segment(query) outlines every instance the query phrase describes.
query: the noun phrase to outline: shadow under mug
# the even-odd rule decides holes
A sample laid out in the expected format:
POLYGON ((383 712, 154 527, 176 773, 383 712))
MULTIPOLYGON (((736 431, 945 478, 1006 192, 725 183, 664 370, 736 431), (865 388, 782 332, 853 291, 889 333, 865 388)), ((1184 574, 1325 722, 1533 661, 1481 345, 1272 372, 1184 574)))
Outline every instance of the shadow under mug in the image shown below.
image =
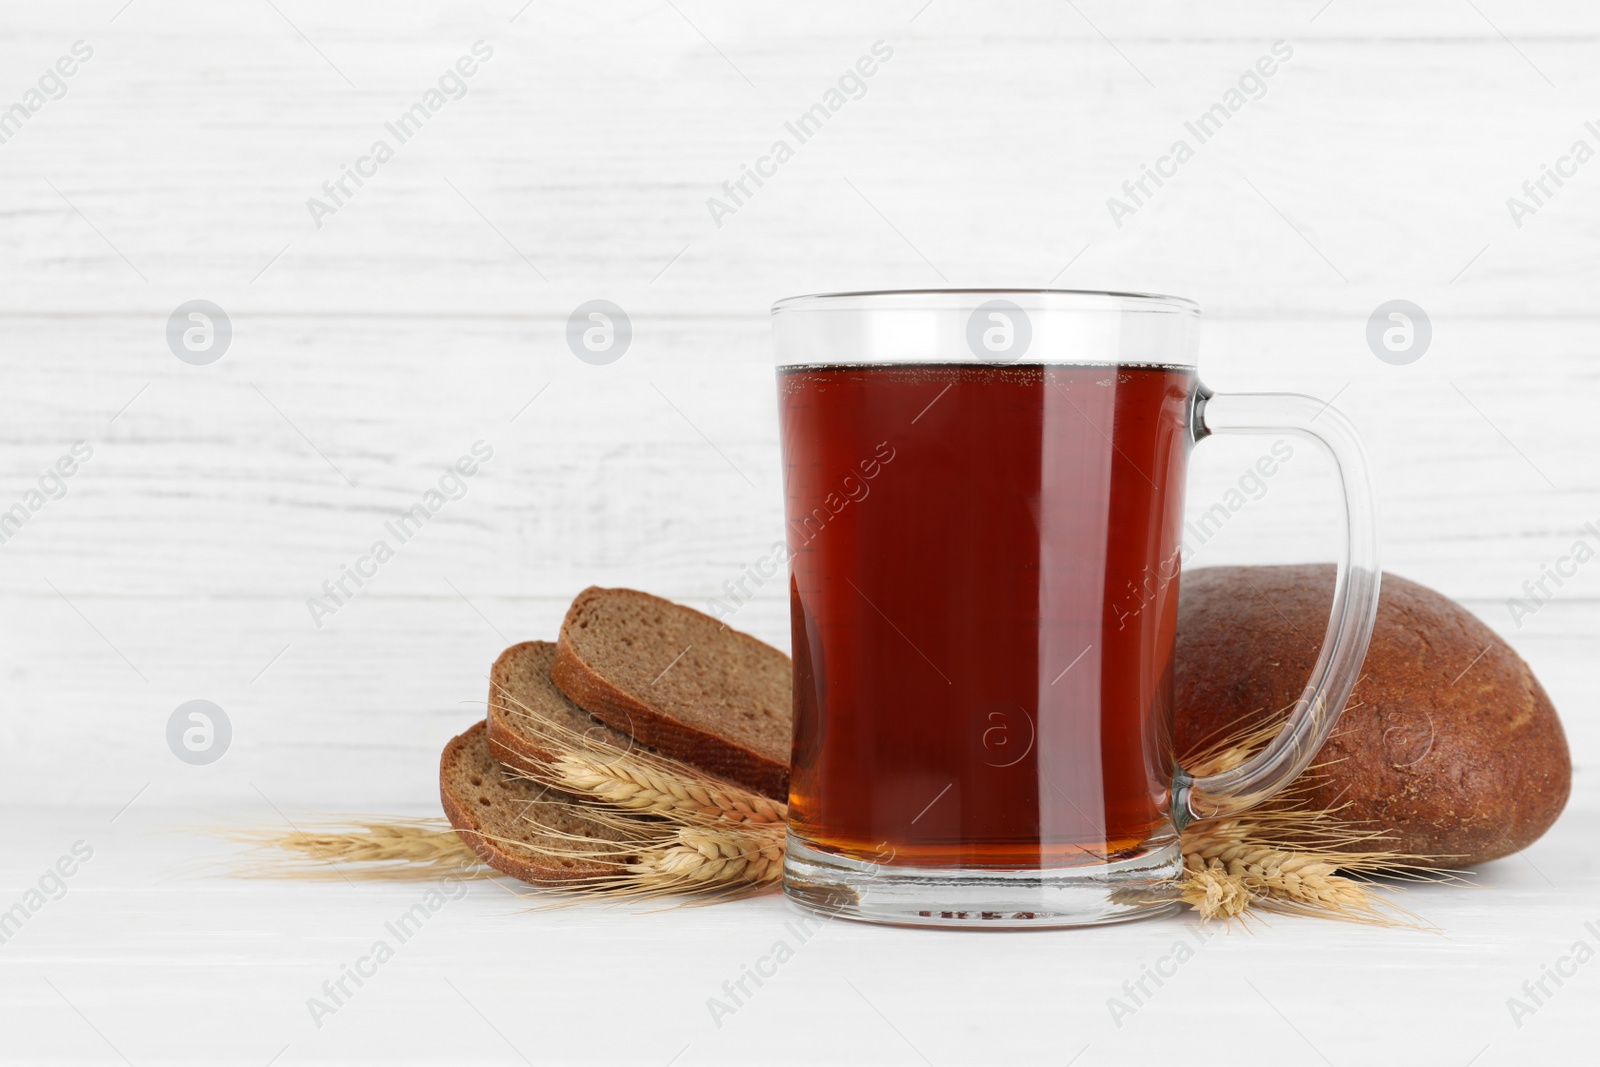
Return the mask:
POLYGON ((1190 821, 1238 813, 1272 796, 1302 772, 1331 731, 1352 690, 1371 635, 1379 587, 1372 499, 1361 446, 1350 424, 1326 403, 1297 394, 1215 394, 1195 375, 1199 307, 1178 297, 1071 291, 963 290, 849 293, 789 298, 773 306, 793 614, 794 732, 784 890, 799 905, 840 917, 905 924, 984 927, 1043 927, 1101 923, 1157 914, 1175 907, 1183 867, 1178 834, 1190 821), (1331 452, 1345 498, 1346 536, 1326 638, 1310 680, 1276 739, 1248 761, 1226 772, 1194 777, 1177 764, 1173 750, 1173 669, 1187 456, 1195 443, 1215 433, 1300 434, 1331 452))

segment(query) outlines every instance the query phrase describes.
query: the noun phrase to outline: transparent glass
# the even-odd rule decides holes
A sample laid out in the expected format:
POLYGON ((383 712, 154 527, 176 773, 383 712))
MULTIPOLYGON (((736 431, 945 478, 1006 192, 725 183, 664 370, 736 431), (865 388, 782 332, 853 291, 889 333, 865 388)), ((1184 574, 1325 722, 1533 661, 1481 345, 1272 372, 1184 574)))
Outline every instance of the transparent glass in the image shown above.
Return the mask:
POLYGON ((1122 921, 1172 909, 1183 867, 1178 835, 1190 821, 1239 812, 1272 796, 1307 767, 1345 707, 1370 640, 1379 584, 1372 502, 1361 444, 1346 419, 1320 400, 1292 394, 1212 394, 1196 378, 1199 308, 1177 297, 1067 291, 968 290, 831 294, 780 301, 774 309, 791 587, 795 722, 784 890, 799 905, 846 918, 917 925, 1043 927, 1122 921), (1214 433, 1300 434, 1333 455, 1345 504, 1346 536, 1326 638, 1312 677, 1278 737, 1255 758, 1230 772, 1195 778, 1177 765, 1172 748, 1172 686, 1187 458, 1194 444, 1214 433))

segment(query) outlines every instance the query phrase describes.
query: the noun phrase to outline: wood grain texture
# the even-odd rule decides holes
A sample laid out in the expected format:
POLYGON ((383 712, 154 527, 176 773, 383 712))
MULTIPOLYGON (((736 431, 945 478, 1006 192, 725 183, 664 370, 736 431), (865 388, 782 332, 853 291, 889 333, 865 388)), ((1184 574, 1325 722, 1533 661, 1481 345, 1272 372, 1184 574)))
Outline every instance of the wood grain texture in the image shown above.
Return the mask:
MULTIPOLYGON (((67 359, 14 359, 0 406, 8 505, 20 499, 40 473, 81 438, 96 450, 67 488, 4 544, 3 587, 21 595, 52 595, 42 579, 98 596, 264 596, 280 599, 288 633, 311 595, 364 552, 480 440, 495 454, 360 596, 438 591, 441 570, 466 591, 558 596, 593 582, 644 583, 676 597, 709 597, 781 534, 781 474, 766 323, 759 319, 640 318, 630 353, 610 367, 585 366, 565 350, 561 323, 462 320, 239 318, 231 352, 212 367, 187 367, 163 349, 161 319, 14 319, 8 327, 14 353, 60 346, 67 359)), ((1367 438, 1384 522, 1385 563, 1454 596, 1509 597, 1600 511, 1600 479, 1588 457, 1589 409, 1598 382, 1587 324, 1565 320, 1438 320, 1430 354, 1408 368, 1381 364, 1364 345, 1364 319, 1212 320, 1203 327, 1202 374, 1214 389, 1295 390, 1335 400, 1367 438)), ((1319 533, 1333 498, 1315 449, 1305 446, 1227 531, 1227 542, 1277 558, 1334 550, 1319 533)), ((1208 508, 1264 449, 1262 443, 1217 439, 1201 446, 1190 491, 1192 510, 1208 508)), ((1600 588, 1581 574, 1566 594, 1596 595, 1600 588)), ((1221 551, 1221 537, 1196 562, 1221 551)))
MULTIPOLYGON (((6 5, 0 24, 0 116, 81 40, 94 55, 0 145, 0 514, 80 440, 94 453, 0 548, 1 913, 80 838, 96 858, 0 949, 3 1062, 341 1062, 360 1057, 587 1061, 593 1034, 620 1035, 615 1062, 877 1062, 1138 1062, 1171 1055, 1171 1034, 1232 1026, 1307 1062, 1523 1062, 1586 1046, 1594 976, 1585 969, 1518 1028, 1505 1003, 1586 933, 1594 896, 1600 563, 1582 566, 1535 615, 1519 620, 1506 607, 1600 517, 1600 473, 1594 462, 1600 161, 1585 163, 1517 226, 1506 203, 1600 124, 1600 8, 1588 3, 1300 2, 709 3, 190 4, 105 1, 6 5), (1358 425, 1374 462, 1386 567, 1462 600, 1525 655, 1565 716, 1577 766, 1572 810, 1532 852, 1487 867, 1482 891, 1422 890, 1409 899, 1446 937, 1279 921, 1256 937, 1218 936, 1119 1028, 1106 1002, 1191 932, 1180 922, 1009 939, 828 926, 721 1028, 705 1003, 788 933, 776 898, 683 912, 589 908, 533 913, 487 886, 452 904, 338 1015, 316 1028, 304 1004, 421 895, 409 887, 240 883, 215 876, 221 848, 186 831, 199 823, 306 818, 323 811, 431 811, 439 747, 482 711, 490 662, 507 643, 554 635, 569 598, 587 584, 637 586, 702 608, 781 536, 781 487, 766 307, 794 292, 947 284, 1112 288, 1183 293, 1204 306, 1202 374, 1218 390, 1295 390, 1334 400, 1358 425), (318 228, 306 205, 480 39, 494 56, 318 228), (307 606, 480 440, 494 452, 464 488, 320 627, 307 606), (1294 55, 1120 227, 1106 206, 1281 39, 1294 55), (881 40, 894 55, 719 227, 707 206, 881 40), (580 363, 563 341, 571 310, 597 296, 623 305, 636 328, 632 349, 610 367, 580 363), (236 731, 229 753, 211 767, 180 764, 164 740, 171 710, 196 697, 224 706, 236 731), (1432 317, 1432 349, 1409 367, 1382 364, 1365 345, 1367 316, 1391 298, 1415 300, 1432 317), (204 368, 174 359, 163 336, 172 309, 196 297, 221 304, 235 329, 228 354, 204 368), (624 967, 668 977, 620 1023, 603 984, 624 967)), ((1297 453, 1187 564, 1326 560, 1336 551, 1329 470, 1311 447, 1297 453)), ((1236 486, 1264 442, 1217 439, 1196 452, 1188 507, 1196 517, 1236 486)), ((768 582, 733 622, 787 648, 784 583, 768 582)))
POLYGON ((107 25, 102 4, 27 14, 5 44, 13 96, 80 38, 96 55, 8 144, 0 188, 5 311, 166 310, 197 294, 236 310, 558 315, 597 292, 642 310, 759 313, 776 294, 869 286, 1051 283, 1182 292, 1221 312, 1363 314, 1397 290, 1440 312, 1593 314, 1596 175, 1583 171, 1519 229, 1505 202, 1583 135, 1596 89, 1594 11, 1579 5, 1348 4, 1317 4, 966 5, 908 2, 867 6, 679 5, 534 6, 513 22, 502 5, 438 4, 402 17, 376 5, 192 8, 139 3, 107 25), (335 214, 316 227, 306 204, 480 38, 496 55, 335 214), (1161 155, 1280 38, 1295 54, 1136 216, 1115 226, 1105 202, 1161 155), (716 226, 705 202, 761 155, 879 39, 895 54, 736 214, 716 226))
MULTIPOLYGON (((1156 1063, 1171 1053, 1173 1031, 1243 1030, 1304 1062, 1518 1063, 1583 1048, 1592 1022, 1590 974, 1583 968, 1517 1028, 1504 1003, 1587 933, 1597 881, 1586 853, 1600 825, 1592 805, 1577 809, 1530 853, 1485 866, 1474 889, 1427 886, 1406 891, 1402 902, 1445 934, 1278 918, 1251 934, 1169 919, 1095 929, 1002 936, 928 932, 834 922, 797 937, 798 914, 773 895, 702 909, 587 905, 540 911, 494 884, 478 884, 433 912, 403 944, 387 927, 425 899, 424 885, 235 882, 214 876, 234 854, 229 846, 169 830, 196 821, 193 808, 135 807, 111 824, 108 809, 55 808, 9 830, 0 876, 13 900, 78 840, 95 854, 0 950, 0 988, 9 1024, 0 1060, 18 1063, 170 1063, 344 1063, 399 1059, 422 1063, 591 1063, 600 1042, 607 1064, 750 1064, 753 1045, 765 1064, 1156 1063), (307 1003, 382 940, 394 953, 317 1026, 307 1003), (620 974, 659 976, 649 993, 616 1005, 615 981, 620 974), (769 975, 734 1003, 725 987, 759 964, 769 975), (1169 975, 1135 1003, 1124 988, 1158 965, 1169 975), (793 955, 773 966, 779 940, 793 955), (713 1016, 712 997, 736 1010, 713 1016), (1135 1010, 1111 1013, 1112 998, 1135 1010)), ((205 818, 266 824, 280 817, 261 802, 210 809, 205 818)))

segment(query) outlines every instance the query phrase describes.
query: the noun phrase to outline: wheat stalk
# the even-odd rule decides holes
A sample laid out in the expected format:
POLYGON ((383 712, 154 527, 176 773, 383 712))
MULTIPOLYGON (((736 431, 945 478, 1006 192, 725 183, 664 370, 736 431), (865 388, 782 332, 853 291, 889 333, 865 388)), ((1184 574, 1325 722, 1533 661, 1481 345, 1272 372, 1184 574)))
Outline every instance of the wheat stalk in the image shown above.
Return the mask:
POLYGON ((547 857, 572 857, 608 868, 607 873, 557 887, 567 903, 580 899, 645 899, 673 895, 692 895, 707 901, 732 899, 771 889, 781 877, 786 827, 782 824, 743 823, 708 826, 675 824, 659 820, 639 823, 632 841, 618 842, 559 830, 543 823, 532 813, 525 817, 545 836, 560 839, 564 844, 540 846, 538 851, 547 857))
POLYGON ((619 809, 693 823, 751 823, 782 824, 786 821, 787 805, 638 748, 623 748, 601 738, 581 734, 545 717, 501 688, 496 706, 515 719, 523 731, 547 744, 556 756, 519 773, 545 785, 619 809))
POLYGON ((1362 884, 1339 875, 1337 866, 1319 855, 1285 851, 1270 845, 1240 842, 1185 852, 1185 877, 1179 896, 1193 903, 1198 892, 1197 910, 1207 917, 1234 917, 1253 905, 1270 910, 1290 910, 1336 914, 1341 918, 1388 924, 1388 920, 1379 909, 1380 901, 1362 884))
MULTIPOLYGON (((786 826, 781 822, 727 822, 720 825, 697 825, 585 807, 586 817, 627 830, 630 839, 619 841, 567 831, 541 817, 540 805, 531 805, 521 817, 548 841, 535 847, 519 841, 491 838, 510 851, 581 860, 609 869, 607 874, 559 888, 567 897, 647 898, 684 893, 726 899, 769 890, 781 875, 786 826)), ((354 819, 308 829, 229 831, 227 837, 253 845, 266 855, 233 867, 235 875, 313 880, 337 878, 430 881, 446 875, 491 879, 501 874, 484 864, 461 836, 443 820, 398 821, 354 819)))
MULTIPOLYGON (((1370 846, 1389 839, 1384 830, 1367 828, 1339 818, 1344 807, 1313 808, 1306 797, 1321 779, 1318 764, 1265 805, 1236 816, 1191 824, 1180 834, 1185 871, 1178 896, 1205 918, 1241 918, 1253 909, 1314 915, 1376 925, 1418 925, 1413 915, 1377 894, 1373 886, 1347 875, 1389 875, 1426 879, 1453 878, 1451 873, 1426 865, 1428 858, 1370 846)), ((1244 762, 1279 731, 1281 720, 1270 720, 1205 745, 1185 762, 1195 776, 1231 769, 1244 762)))
POLYGON ((433 880, 443 875, 489 878, 497 873, 486 866, 444 818, 409 821, 390 819, 353 819, 330 822, 312 830, 256 828, 226 831, 227 838, 253 847, 256 855, 235 867, 235 873, 247 877, 321 879, 433 880))
POLYGON ((651 897, 677 893, 715 894, 719 899, 765 891, 781 878, 785 829, 779 825, 757 825, 738 827, 678 826, 670 837, 638 853, 636 859, 619 878, 585 888, 587 894, 617 897, 651 897))
POLYGON ((783 824, 786 813, 786 805, 710 779, 676 772, 663 772, 656 762, 627 756, 607 763, 583 751, 564 752, 548 765, 548 773, 531 773, 527 777, 622 810, 699 821, 769 824, 783 824))

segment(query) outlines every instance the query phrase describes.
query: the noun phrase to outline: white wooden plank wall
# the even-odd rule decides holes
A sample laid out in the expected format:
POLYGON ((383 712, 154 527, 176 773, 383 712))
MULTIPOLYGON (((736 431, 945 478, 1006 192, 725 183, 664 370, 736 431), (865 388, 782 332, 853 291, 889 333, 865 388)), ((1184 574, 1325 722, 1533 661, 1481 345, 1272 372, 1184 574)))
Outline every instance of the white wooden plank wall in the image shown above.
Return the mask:
MULTIPOLYGON (((236 792, 255 779, 308 802, 396 802, 426 794, 425 769, 504 640, 550 634, 566 598, 587 583, 628 583, 701 604, 778 536, 780 494, 765 308, 778 295, 850 287, 1045 283, 1182 292, 1208 309, 1202 366, 1212 386, 1335 395, 1369 438, 1382 496, 1387 566, 1469 601, 1551 675, 1574 633, 1593 635, 1600 573, 1580 572, 1551 608, 1515 627, 1505 605, 1600 514, 1593 442, 1596 165, 1515 226, 1504 201, 1588 134, 1597 13, 1590 5, 1159 4, 601 5, 186 5, 139 2, 7 7, 1 100, 16 100, 81 39, 94 53, 0 148, 0 297, 6 370, 0 417, 6 507, 80 438, 94 456, 0 551, 9 630, 4 646, 3 795, 119 802, 152 780, 152 799, 236 792), (470 487, 320 631, 305 605, 478 439, 496 450, 470 487), (1152 199, 1116 226, 1105 205, 1281 39, 1294 54, 1152 199), (864 88, 719 227, 705 204, 881 40, 892 51, 864 88), (238 728, 229 762, 199 771, 171 761, 161 730, 172 707, 195 696, 220 702, 238 728), (610 367, 581 364, 562 343, 567 313, 594 296, 618 301, 635 319, 633 348, 610 367), (234 323, 230 351, 210 367, 180 363, 163 343, 167 314, 195 297, 218 302, 234 323), (1367 314, 1396 296, 1422 305, 1435 329, 1430 351, 1408 367, 1380 363, 1363 340, 1367 314), (410 142, 384 129, 480 39, 494 53, 410 142), (305 203, 383 136, 396 156, 318 227, 305 203)), ((1328 557, 1329 492, 1316 456, 1307 451, 1191 563, 1328 557)), ((1203 449, 1191 494, 1196 511, 1219 499, 1259 446, 1221 441, 1203 449)), ((782 583, 770 583, 741 617, 766 639, 786 644, 782 583)), ((1593 688, 1561 694, 1578 711, 1593 688)))
MULTIPOLYGON (((1520 625, 1506 606, 1600 520, 1595 408, 1600 399, 1600 161, 1565 162, 1579 140, 1600 151, 1600 7, 1575 0, 978 3, 441 2, 417 4, 98 1, 0 6, 0 512, 20 503, 77 440, 93 453, 0 547, 0 794, 8 843, 0 867, 7 908, 79 837, 99 850, 70 891, 0 947, 1 1058, 17 1062, 341 1062, 365 1056, 595 1063, 596 1035, 614 1035, 609 1062, 886 1062, 1148 1062, 1203 1034, 1217 1054, 1261 1044, 1329 1062, 1518 1062, 1591 1043, 1592 973, 1519 1026, 1505 1004, 1584 933, 1593 916, 1600 562, 1588 563, 1520 625), (713 1027, 703 1005, 792 919, 776 899, 664 915, 582 908, 534 916, 481 887, 324 1029, 309 1023, 303 1002, 421 893, 412 887, 251 886, 205 878, 217 848, 173 828, 301 811, 432 811, 437 750, 481 709, 489 661, 509 641, 553 634, 569 597, 586 584, 628 584, 701 605, 781 536, 779 469, 766 307, 801 291, 946 285, 1117 288, 1186 294, 1206 307, 1202 372, 1220 390, 1298 390, 1337 400, 1365 434, 1376 469, 1386 567, 1462 599, 1526 655, 1564 713, 1579 769, 1572 811, 1539 847, 1483 872, 1484 892, 1430 889, 1412 900, 1448 937, 1292 923, 1217 941, 1138 1019, 1113 1026, 1106 1000, 1193 928, 1176 923, 1028 938, 971 938, 832 927, 728 1028, 713 1027), (466 488, 320 629, 306 605, 479 440, 494 452, 466 488), (1280 40, 1293 55, 1121 226, 1106 207, 1280 40), (877 45, 893 55, 720 226, 706 204, 877 45), (609 367, 580 363, 562 340, 569 312, 594 297, 618 302, 633 318, 633 347, 609 367), (167 751, 168 714, 195 697, 226 708, 235 738, 220 763, 189 767, 167 751), (234 331, 222 360, 193 367, 166 348, 168 314, 193 298, 220 304, 234 331), (1434 339, 1420 361, 1390 366, 1366 347, 1367 316, 1397 297, 1426 309, 1434 339), (493 54, 404 145, 385 130, 481 40, 493 54), (383 136, 395 154, 317 226, 306 203, 383 136), (630 968, 671 978, 619 1021, 607 981, 630 968), (1568 173, 1518 220, 1506 204, 1550 166, 1568 173), (45 76, 79 42, 93 54, 58 84, 45 76)), ((1328 559, 1335 549, 1327 468, 1305 448, 1189 564, 1328 559)), ((1234 484, 1263 444, 1224 439, 1199 451, 1189 502, 1196 516, 1234 484)), ((787 599, 775 580, 735 620, 787 648, 787 599)))

